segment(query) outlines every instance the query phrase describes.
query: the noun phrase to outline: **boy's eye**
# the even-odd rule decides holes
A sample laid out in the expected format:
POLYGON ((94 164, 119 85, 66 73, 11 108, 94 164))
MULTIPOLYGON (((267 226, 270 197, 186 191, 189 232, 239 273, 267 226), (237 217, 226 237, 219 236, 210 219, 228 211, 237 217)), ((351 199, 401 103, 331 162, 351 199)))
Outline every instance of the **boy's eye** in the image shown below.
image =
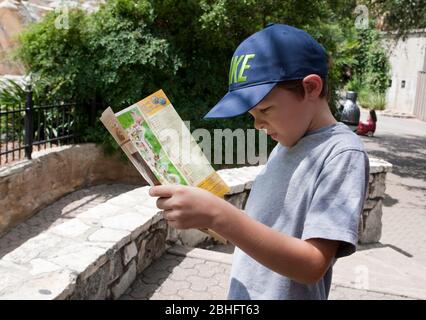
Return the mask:
POLYGON ((259 111, 262 113, 266 113, 269 109, 271 109, 272 106, 271 106, 269 107, 268 107, 259 111))

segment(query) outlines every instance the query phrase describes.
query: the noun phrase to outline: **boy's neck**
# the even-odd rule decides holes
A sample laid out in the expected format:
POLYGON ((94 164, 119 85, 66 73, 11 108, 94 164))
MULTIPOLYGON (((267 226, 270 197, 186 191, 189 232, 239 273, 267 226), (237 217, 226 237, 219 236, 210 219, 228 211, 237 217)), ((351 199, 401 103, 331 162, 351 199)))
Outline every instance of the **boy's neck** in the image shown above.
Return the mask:
POLYGON ((329 107, 327 101, 324 100, 321 104, 317 106, 317 111, 312 119, 307 131, 308 132, 319 129, 323 127, 329 126, 337 123, 336 119, 334 117, 331 112, 329 107))

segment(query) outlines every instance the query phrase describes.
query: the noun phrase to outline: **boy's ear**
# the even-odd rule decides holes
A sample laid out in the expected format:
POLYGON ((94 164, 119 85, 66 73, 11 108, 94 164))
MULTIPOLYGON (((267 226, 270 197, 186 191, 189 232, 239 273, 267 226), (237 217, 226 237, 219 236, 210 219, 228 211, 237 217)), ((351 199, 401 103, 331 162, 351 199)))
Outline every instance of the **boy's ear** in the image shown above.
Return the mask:
POLYGON ((305 92, 305 96, 308 98, 316 98, 320 97, 322 90, 323 86, 323 82, 320 76, 313 74, 305 77, 302 82, 305 92))

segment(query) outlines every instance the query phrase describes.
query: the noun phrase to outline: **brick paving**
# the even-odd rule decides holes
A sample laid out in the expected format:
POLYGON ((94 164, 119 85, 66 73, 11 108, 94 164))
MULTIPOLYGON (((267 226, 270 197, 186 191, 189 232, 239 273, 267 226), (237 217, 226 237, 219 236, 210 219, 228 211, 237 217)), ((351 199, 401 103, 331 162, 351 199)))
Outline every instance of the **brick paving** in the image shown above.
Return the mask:
MULTIPOLYGON (((171 253, 166 253, 143 272, 136 280, 120 299, 123 300, 224 300, 227 296, 227 290, 229 282, 229 275, 231 267, 229 263, 214 261, 209 261, 209 255, 208 250, 203 250, 200 258, 178 256, 171 253)), ((407 296, 392 294, 370 290, 362 290, 351 287, 333 284, 331 288, 329 299, 332 300, 410 300, 413 298, 407 296)), ((226 253, 221 253, 225 257, 232 254, 226 253)))
POLYGON ((227 290, 231 265, 227 263, 209 260, 209 254, 207 250, 204 250, 205 253, 203 258, 184 257, 169 253, 165 254, 144 271, 127 291, 120 299, 125 300, 168 300, 172 299, 181 300, 221 300, 226 299, 227 290))
POLYGON ((387 294, 385 293, 368 290, 361 290, 353 288, 336 285, 332 285, 329 297, 329 300, 411 300, 413 299, 404 296, 387 294))

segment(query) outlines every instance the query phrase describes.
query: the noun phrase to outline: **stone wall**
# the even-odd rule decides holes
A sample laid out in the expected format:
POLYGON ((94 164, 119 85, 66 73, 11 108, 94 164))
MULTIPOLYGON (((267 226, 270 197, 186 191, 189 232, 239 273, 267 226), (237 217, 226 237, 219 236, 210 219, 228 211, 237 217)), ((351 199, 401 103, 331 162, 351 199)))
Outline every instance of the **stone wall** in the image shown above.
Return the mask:
POLYGON ((382 212, 383 200, 385 196, 386 180, 386 173, 392 169, 392 165, 385 161, 374 158, 370 158, 370 171, 368 192, 368 196, 364 204, 363 212, 360 219, 359 228, 359 242, 362 244, 375 243, 380 240, 382 229, 382 212))
POLYGON ((83 187, 106 183, 125 183, 143 186, 147 184, 132 165, 120 160, 119 155, 111 156, 105 155, 102 149, 94 144, 82 144, 55 148, 39 152, 33 152, 33 160, 26 160, 0 167, 0 236, 14 226, 30 217, 41 209, 67 194, 83 187))
MULTIPOLYGON (((144 186, 146 183, 137 171, 131 164, 120 160, 118 155, 112 156, 105 155, 101 148, 93 144, 82 144, 62 147, 34 153, 33 160, 26 160, 0 168, 0 236, 14 226, 30 217, 41 209, 63 196, 80 188, 105 183, 124 183, 144 186)), ((377 242, 380 238, 381 232, 381 224, 382 206, 385 190, 386 172, 390 170, 392 166, 387 162, 370 157, 369 193, 360 222, 360 243, 367 243, 377 242)), ((246 176, 241 176, 242 170, 229 169, 221 170, 221 175, 230 181, 234 187, 233 194, 227 195, 227 200, 239 207, 243 208, 251 188, 252 181, 262 167, 245 167, 246 176)), ((181 242, 187 245, 198 243, 204 233, 184 233, 179 234, 181 242)))
POLYGON ((166 242, 168 230, 168 226, 164 219, 159 219, 133 240, 131 240, 115 250, 113 250, 106 254, 105 263, 97 268, 97 270, 87 277, 81 275, 77 277, 75 286, 72 292, 68 292, 63 298, 74 300, 75 299, 118 299, 130 286, 136 278, 136 276, 147 268, 150 264, 164 253, 167 247, 166 242))

